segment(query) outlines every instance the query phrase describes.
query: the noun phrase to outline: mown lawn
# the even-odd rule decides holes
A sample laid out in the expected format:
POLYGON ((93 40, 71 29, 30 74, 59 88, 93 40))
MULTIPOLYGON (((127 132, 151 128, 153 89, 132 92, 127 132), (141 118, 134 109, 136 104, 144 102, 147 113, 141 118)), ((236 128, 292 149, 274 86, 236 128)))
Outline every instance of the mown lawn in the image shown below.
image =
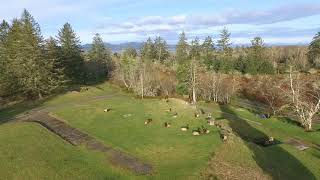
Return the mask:
MULTIPOLYGON (((238 138, 233 143, 223 146, 219 150, 224 162, 232 164, 235 166, 256 168, 263 172, 271 178, 276 179, 320 179, 320 168, 318 164, 320 163, 320 150, 315 148, 311 148, 301 152, 292 146, 284 143, 293 138, 301 140, 307 143, 320 143, 320 131, 310 132, 306 132, 300 127, 294 124, 281 121, 277 118, 265 119, 261 119, 254 114, 242 108, 230 106, 219 106, 215 104, 201 104, 205 107, 209 107, 214 110, 215 117, 229 124, 238 138), (265 148, 257 145, 251 142, 241 140, 241 138, 245 139, 247 138, 264 137, 266 136, 271 136, 282 143, 281 144, 265 148)), ((315 125, 313 129, 318 129, 320 125, 315 125)))
POLYGON ((84 105, 66 107, 62 109, 55 110, 53 114, 63 119, 73 126, 78 128, 90 134, 103 141, 107 144, 120 149, 138 157, 154 165, 156 172, 152 177, 154 179, 181 179, 192 178, 196 179, 199 175, 201 170, 205 168, 210 157, 214 151, 221 143, 217 129, 206 125, 205 116, 198 118, 194 117, 195 109, 186 104, 182 101, 173 99, 168 103, 163 100, 155 99, 147 99, 143 100, 137 99, 129 94, 122 92, 110 92, 111 96, 104 99, 100 99, 92 101, 84 105), (191 130, 203 125, 210 129, 211 133, 198 137, 192 136, 191 130), (190 130, 187 132, 182 132, 179 127, 190 124, 190 130), (163 122, 170 122, 172 127, 164 129, 163 122), (144 124, 145 120, 152 117, 153 121, 148 125, 144 124), (110 112, 106 113, 102 110, 106 108, 113 108, 110 112), (178 118, 173 117, 174 112, 178 112, 178 118), (166 112, 171 107, 173 112, 166 112))
POLYGON ((119 171, 106 162, 104 156, 101 154, 89 152, 84 149, 72 146, 41 127, 40 125, 28 123, 7 123, 0 126, 0 179, 13 179, 20 180, 34 179, 32 180, 43 179, 53 180, 62 179, 127 179, 130 175, 119 171))
MULTIPOLYGON (((297 138, 310 143, 320 143, 320 132, 305 133, 303 129, 293 124, 282 122, 275 118, 264 120, 257 118, 256 115, 242 108, 231 106, 220 106, 216 104, 199 103, 201 107, 208 113, 213 113, 215 118, 228 124, 237 136, 226 143, 221 142, 217 128, 207 126, 204 119, 204 115, 199 118, 194 117, 195 108, 180 100, 172 99, 168 102, 157 99, 139 99, 109 84, 103 84, 92 88, 88 91, 79 93, 74 92, 61 95, 41 104, 42 107, 46 107, 56 116, 73 126, 87 133, 108 145, 112 146, 135 156, 153 165, 155 169, 155 174, 147 176, 135 176, 124 170, 110 166, 102 154, 90 152, 85 149, 70 145, 38 125, 21 123, 21 124, 8 123, 0 124, 0 176, 9 179, 143 179, 198 179, 200 174, 213 173, 219 178, 242 177, 246 179, 250 177, 263 177, 275 179, 320 179, 320 151, 314 148, 303 151, 298 151, 293 147, 284 143, 275 146, 264 148, 250 142, 241 139, 245 137, 253 137, 272 136, 283 143, 291 138, 297 138), (211 130, 210 134, 197 137, 191 135, 191 130, 204 125, 211 130), (182 132, 179 127, 190 124, 190 131, 182 132), (146 126, 143 121, 151 117, 153 122, 146 126), (170 122, 173 126, 169 128, 163 127, 163 122, 170 122), (113 108, 109 113, 104 112, 104 108, 113 108), (178 112, 178 118, 173 118, 174 112, 178 112), (256 176, 240 176, 252 173, 256 176), (172 107, 172 112, 165 111, 172 107), (19 173, 15 173, 19 169, 19 173)), ((10 109, 0 112, 0 115, 14 114, 14 109, 10 109)), ((19 111, 24 110, 20 106, 19 111)))

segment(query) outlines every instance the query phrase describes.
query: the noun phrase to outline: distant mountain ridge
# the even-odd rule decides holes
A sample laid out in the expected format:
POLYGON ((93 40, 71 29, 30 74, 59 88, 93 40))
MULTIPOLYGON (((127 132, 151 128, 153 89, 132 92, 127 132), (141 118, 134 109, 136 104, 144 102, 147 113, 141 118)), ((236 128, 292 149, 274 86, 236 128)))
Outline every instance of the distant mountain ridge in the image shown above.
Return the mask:
MULTIPOLYGON (((143 44, 143 42, 129 42, 125 43, 115 44, 108 43, 104 43, 106 47, 110 49, 114 52, 120 52, 125 49, 128 48, 133 48, 137 50, 138 51, 142 48, 143 44)), ((87 51, 91 48, 92 44, 84 44, 86 45, 82 45, 82 49, 85 51, 87 51)), ((169 50, 171 51, 175 51, 175 46, 177 45, 168 45, 169 50)))

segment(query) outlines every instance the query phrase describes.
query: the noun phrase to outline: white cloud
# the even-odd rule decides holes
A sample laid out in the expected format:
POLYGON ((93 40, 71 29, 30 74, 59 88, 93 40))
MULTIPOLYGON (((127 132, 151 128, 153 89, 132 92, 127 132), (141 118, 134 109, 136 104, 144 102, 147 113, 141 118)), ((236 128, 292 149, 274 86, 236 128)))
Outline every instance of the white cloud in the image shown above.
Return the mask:
POLYGON ((237 38, 240 40, 235 42, 244 42, 242 38, 248 39, 259 35, 264 36, 272 43, 277 41, 276 38, 280 41, 285 40, 289 42, 307 42, 307 39, 310 39, 310 30, 304 28, 298 27, 294 29, 286 24, 286 26, 281 25, 281 24, 299 19, 317 15, 320 15, 320 4, 294 4, 263 11, 252 11, 242 12, 231 9, 223 13, 210 15, 185 15, 185 14, 170 16, 147 16, 128 20, 124 22, 115 23, 107 28, 100 29, 100 31, 106 35, 120 35, 127 36, 128 34, 139 37, 143 36, 146 38, 149 36, 161 35, 168 39, 175 39, 171 35, 176 35, 184 30, 193 37, 198 36, 202 37, 206 35, 210 35, 214 34, 218 35, 223 26, 230 25, 233 34, 233 38, 237 38), (304 38, 296 38, 300 36, 304 38))
POLYGON ((98 33, 102 34, 106 41, 127 41, 142 40, 149 36, 161 35, 168 40, 173 42, 177 39, 177 35, 183 30, 187 32, 191 37, 198 36, 202 37, 208 35, 218 35, 220 30, 223 26, 227 25, 233 34, 233 38, 238 38, 240 42, 253 36, 260 35, 269 38, 270 42, 285 40, 292 42, 306 41, 310 36, 310 30, 305 28, 315 25, 292 27, 287 23, 296 19, 309 17, 320 14, 320 4, 296 4, 285 6, 263 11, 237 11, 234 9, 230 9, 222 13, 209 15, 197 14, 192 15, 184 14, 178 14, 170 16, 157 16, 157 15, 123 19, 123 17, 118 17, 114 18, 106 15, 101 11, 101 7, 106 7, 106 12, 109 7, 115 8, 132 7, 140 5, 147 0, 139 1, 139 2, 131 0, 90 0, 92 1, 82 0, 75 1, 69 0, 12 0, 4 2, 5 6, 0 6, 0 19, 12 20, 15 17, 19 17, 23 9, 26 8, 32 13, 39 22, 45 36, 55 35, 64 22, 68 21, 72 24, 83 42, 90 42, 94 33, 98 33))
MULTIPOLYGON (((122 29, 122 31, 135 32, 134 28, 135 29, 139 28, 144 29, 147 33, 151 29, 155 31, 157 30, 156 27, 160 27, 167 26, 169 30, 178 30, 182 28, 191 29, 195 30, 224 25, 231 24, 238 24, 255 25, 270 24, 292 20, 320 14, 320 4, 316 5, 293 5, 269 10, 260 12, 256 11, 249 12, 245 12, 229 11, 221 14, 209 15, 188 15, 180 15, 168 17, 162 16, 148 16, 139 18, 132 21, 128 21, 124 23, 119 23, 116 25, 122 29)), ((115 31, 110 33, 115 34, 115 31)))

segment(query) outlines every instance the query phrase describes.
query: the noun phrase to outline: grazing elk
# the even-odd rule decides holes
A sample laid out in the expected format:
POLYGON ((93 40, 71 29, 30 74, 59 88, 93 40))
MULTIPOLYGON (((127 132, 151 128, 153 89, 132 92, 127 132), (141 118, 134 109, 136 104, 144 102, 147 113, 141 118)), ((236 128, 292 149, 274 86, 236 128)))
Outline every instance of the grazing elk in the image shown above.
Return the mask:
POLYGON ((187 131, 189 128, 189 124, 185 125, 187 126, 183 126, 181 127, 181 131, 187 131))
POLYGON ((171 127, 171 123, 165 122, 164 125, 165 128, 170 128, 171 127))
POLYGON ((199 136, 201 133, 201 129, 199 128, 197 129, 192 131, 192 135, 197 136, 199 136))
POLYGON ((147 125, 153 121, 151 118, 148 118, 145 122, 144 124, 147 125))

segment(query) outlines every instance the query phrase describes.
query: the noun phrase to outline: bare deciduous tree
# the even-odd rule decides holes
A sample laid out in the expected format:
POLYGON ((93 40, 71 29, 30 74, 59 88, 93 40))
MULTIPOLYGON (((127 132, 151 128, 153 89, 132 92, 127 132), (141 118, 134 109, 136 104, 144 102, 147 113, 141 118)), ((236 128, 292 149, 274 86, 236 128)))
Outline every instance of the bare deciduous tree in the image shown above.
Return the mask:
POLYGON ((197 97, 196 91, 197 87, 196 87, 198 83, 197 82, 197 63, 195 59, 196 58, 192 58, 190 65, 190 76, 192 95, 192 102, 195 104, 197 101, 196 97, 197 97))
POLYGON ((211 71, 204 71, 200 73, 199 72, 198 85, 199 92, 199 97, 205 100, 210 101, 222 103, 229 103, 231 98, 238 90, 239 85, 236 80, 234 76, 218 73, 211 71))
POLYGON ((277 77, 264 76, 258 81, 260 82, 258 87, 255 89, 256 91, 255 93, 260 95, 263 99, 264 103, 266 103, 268 107, 268 111, 272 113, 274 115, 278 114, 283 108, 287 107, 284 99, 281 93, 279 93, 279 89, 278 88, 282 82, 281 80, 276 78, 277 77))
POLYGON ((294 110, 298 117, 302 126, 304 127, 306 131, 308 131, 312 130, 312 122, 316 113, 318 113, 320 109, 320 92, 319 85, 315 84, 315 82, 310 81, 312 82, 305 80, 307 79, 301 79, 298 73, 295 78, 292 69, 292 67, 290 67, 289 81, 290 83, 290 91, 292 92, 287 91, 288 98, 289 96, 291 100, 291 106, 293 110, 294 110))

